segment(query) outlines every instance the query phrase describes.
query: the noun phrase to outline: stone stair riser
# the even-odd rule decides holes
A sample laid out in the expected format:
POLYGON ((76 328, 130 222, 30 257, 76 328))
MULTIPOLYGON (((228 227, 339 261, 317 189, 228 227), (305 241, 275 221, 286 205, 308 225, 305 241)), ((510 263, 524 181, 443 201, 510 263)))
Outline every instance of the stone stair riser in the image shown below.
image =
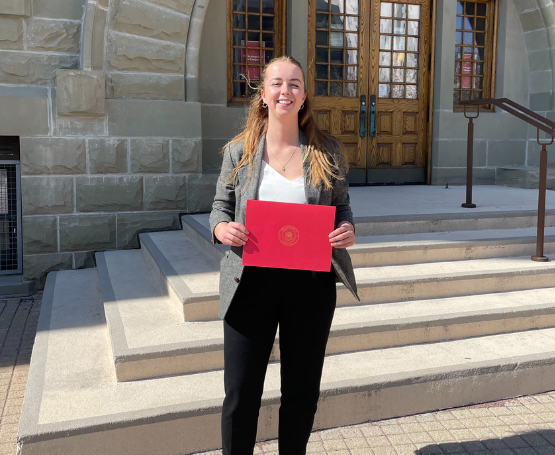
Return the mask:
MULTIPOLYGON (((326 350, 328 356, 342 353, 451 340, 544 328, 555 327, 555 306, 535 309, 516 310, 512 313, 469 315, 454 317, 437 317, 433 319, 413 321, 401 320, 356 328, 332 327, 326 350)), ((133 359, 116 359, 116 375, 119 382, 141 379, 147 379, 176 374, 195 373, 224 368, 223 351, 223 340, 203 352, 171 355, 171 351, 157 358, 133 359)), ((279 342, 277 338, 270 357, 270 362, 279 361, 279 342)))
MULTIPOLYGON (((371 221, 364 221, 364 219, 355 219, 357 236, 390 235, 435 232, 466 231, 496 229, 512 229, 532 227, 537 225, 537 213, 531 213, 524 215, 492 216, 480 215, 473 217, 451 217, 447 219, 433 219, 433 215, 428 216, 423 219, 406 219, 392 220, 388 219, 371 221)), ((546 213, 545 227, 555 226, 555 215, 551 210, 546 213)))
MULTIPOLYGON (((434 262, 453 261, 523 256, 536 254, 536 243, 535 239, 523 241, 514 239, 508 239, 503 241, 489 241, 466 243, 456 246, 443 245, 439 246, 427 245, 412 247, 362 247, 350 250, 351 259, 354 267, 362 267, 396 265, 403 265, 434 262)), ((555 239, 546 239, 544 246, 544 254, 555 254, 555 239)))
MULTIPOLYGON (((430 371, 419 377, 393 377, 389 375, 374 377, 374 382, 368 383, 364 380, 346 381, 326 385, 322 390, 313 428, 317 430, 397 417, 483 402, 500 400, 516 396, 541 393, 552 389, 555 366, 552 362, 539 359, 525 364, 511 363, 473 368, 469 366, 454 366, 448 371, 430 371)), ((200 410, 191 412, 169 409, 160 415, 149 418, 140 418, 120 424, 105 425, 92 431, 85 431, 81 428, 71 431, 53 431, 38 440, 23 437, 20 441, 21 455, 43 455, 47 453, 77 453, 81 455, 150 455, 154 453, 161 455, 189 454, 221 447, 220 425, 221 405, 214 403, 200 410)), ((259 419, 257 440, 276 439, 278 428, 279 398, 275 392, 263 399, 259 419)))
MULTIPOLYGON (((540 270, 510 273, 506 272, 490 275, 476 275, 467 277, 433 278, 422 278, 395 282, 359 283, 358 293, 362 303, 373 304, 425 299, 471 295, 551 287, 555 286, 555 270, 540 270)), ((337 302, 338 306, 359 304, 346 288, 342 287, 338 289, 337 302)))

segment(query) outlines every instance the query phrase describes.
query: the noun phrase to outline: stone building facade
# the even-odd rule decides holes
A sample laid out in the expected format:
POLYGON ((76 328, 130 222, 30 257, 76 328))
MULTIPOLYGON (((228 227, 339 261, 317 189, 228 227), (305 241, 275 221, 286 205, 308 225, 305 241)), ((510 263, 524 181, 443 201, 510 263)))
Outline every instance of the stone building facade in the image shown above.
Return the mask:
MULTIPOLYGON (((137 232, 179 228, 179 214, 209 211, 213 197, 222 145, 239 130, 246 107, 229 102, 227 21, 230 1, 214 0, 0 0, 0 135, 20 136, 23 266, 25 277, 43 283, 47 271, 94 266, 94 251, 139 247, 137 232)), ((507 97, 555 120, 554 78, 555 6, 551 0, 498 0, 495 97, 507 97)), ((435 13, 434 84, 430 88, 433 98, 430 135, 431 153, 426 177, 433 184, 463 184, 466 160, 466 123, 461 112, 453 110, 453 74, 457 4, 456 0, 428 0, 435 13)), ((476 127, 475 178, 478 183, 495 184, 496 169, 505 166, 538 166, 539 150, 535 143, 536 132, 508 114, 500 111, 484 113, 476 127)), ((307 30, 313 1, 285 1, 285 50, 300 61, 305 69, 311 65, 311 53, 307 30)), ((550 166, 555 166, 555 154, 550 153, 550 166)))

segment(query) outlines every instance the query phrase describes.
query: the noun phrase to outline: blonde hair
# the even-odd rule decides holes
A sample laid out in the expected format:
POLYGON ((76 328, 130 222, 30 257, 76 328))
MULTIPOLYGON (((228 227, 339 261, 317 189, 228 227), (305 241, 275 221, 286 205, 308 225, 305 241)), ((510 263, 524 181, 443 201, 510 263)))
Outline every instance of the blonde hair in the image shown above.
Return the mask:
MULTIPOLYGON (((304 108, 299 111, 298 120, 299 129, 305 134, 308 143, 307 152, 303 158, 303 163, 307 156, 311 156, 308 171, 310 182, 314 187, 322 183, 325 189, 331 189, 333 179, 339 178, 339 165, 334 156, 327 151, 337 146, 344 157, 344 148, 341 143, 330 135, 323 133, 316 124, 313 113, 310 98, 307 96, 304 102, 304 108)), ((253 165, 259 142, 263 134, 267 132, 268 122, 268 110, 264 105, 261 93, 263 89, 268 67, 277 62, 288 62, 293 64, 301 70, 305 82, 305 76, 301 64, 291 56, 282 56, 273 59, 265 65, 258 86, 250 87, 256 91, 251 99, 248 114, 243 131, 226 144, 223 149, 222 154, 229 146, 243 141, 243 156, 238 164, 231 172, 228 183, 234 182, 240 169, 245 166, 249 166, 248 179, 252 177, 253 165)))

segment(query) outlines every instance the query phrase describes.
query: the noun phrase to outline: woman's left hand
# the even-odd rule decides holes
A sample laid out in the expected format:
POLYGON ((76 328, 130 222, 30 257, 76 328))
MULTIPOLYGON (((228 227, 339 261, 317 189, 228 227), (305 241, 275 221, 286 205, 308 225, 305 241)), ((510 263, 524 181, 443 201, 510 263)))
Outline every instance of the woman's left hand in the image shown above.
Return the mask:
POLYGON ((329 234, 330 244, 335 248, 346 248, 355 244, 355 239, 354 228, 352 224, 348 222, 344 222, 341 226, 329 234))

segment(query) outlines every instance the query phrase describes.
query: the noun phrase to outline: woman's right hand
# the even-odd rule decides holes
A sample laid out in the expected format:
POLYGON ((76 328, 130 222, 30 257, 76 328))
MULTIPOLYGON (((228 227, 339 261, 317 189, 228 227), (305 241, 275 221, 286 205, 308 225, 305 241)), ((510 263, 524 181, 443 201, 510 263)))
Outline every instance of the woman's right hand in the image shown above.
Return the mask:
POLYGON ((249 234, 249 232, 244 225, 236 222, 221 222, 215 227, 214 233, 218 240, 223 244, 234 246, 243 246, 248 240, 247 234, 249 234))

